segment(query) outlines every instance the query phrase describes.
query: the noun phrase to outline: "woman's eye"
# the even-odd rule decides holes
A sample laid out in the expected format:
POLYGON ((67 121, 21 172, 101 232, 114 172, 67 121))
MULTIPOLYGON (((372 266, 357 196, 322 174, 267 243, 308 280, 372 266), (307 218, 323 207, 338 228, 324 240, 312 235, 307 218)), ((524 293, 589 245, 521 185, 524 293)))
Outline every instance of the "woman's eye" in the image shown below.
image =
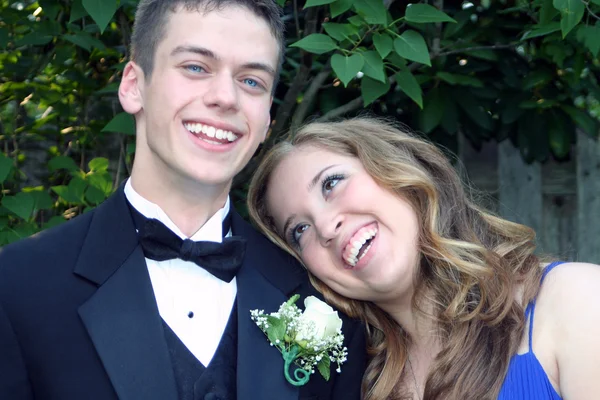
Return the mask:
POLYGON ((295 228, 294 233, 295 238, 297 241, 300 237, 306 230, 308 226, 306 225, 299 225, 299 226, 295 228))
POLYGON ((295 248, 299 248, 300 247, 300 243, 299 242, 301 237, 303 233, 307 230, 308 226, 307 224, 299 224, 294 228, 290 231, 290 235, 289 236, 290 242, 295 248))
POLYGON ((336 176, 332 176, 325 178, 325 179, 322 183, 322 189, 324 193, 324 194, 328 194, 344 177, 339 175, 334 175, 336 176))

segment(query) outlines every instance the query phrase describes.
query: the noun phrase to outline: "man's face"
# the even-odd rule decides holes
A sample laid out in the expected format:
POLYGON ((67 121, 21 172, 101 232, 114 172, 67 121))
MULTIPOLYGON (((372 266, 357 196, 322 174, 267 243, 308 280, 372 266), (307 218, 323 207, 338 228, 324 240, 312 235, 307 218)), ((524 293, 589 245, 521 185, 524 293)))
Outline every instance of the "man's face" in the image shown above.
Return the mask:
MULTIPOLYGON (((229 185, 232 179, 247 163, 265 137, 270 121, 269 112, 279 53, 278 43, 271 33, 267 23, 244 8, 229 7, 208 13, 180 11, 169 15, 164 35, 156 50, 153 73, 140 86, 141 110, 137 113, 138 135, 136 162, 142 162, 146 174, 161 174, 187 184, 214 185, 229 185)), ((144 179, 154 179, 154 175, 144 179)))

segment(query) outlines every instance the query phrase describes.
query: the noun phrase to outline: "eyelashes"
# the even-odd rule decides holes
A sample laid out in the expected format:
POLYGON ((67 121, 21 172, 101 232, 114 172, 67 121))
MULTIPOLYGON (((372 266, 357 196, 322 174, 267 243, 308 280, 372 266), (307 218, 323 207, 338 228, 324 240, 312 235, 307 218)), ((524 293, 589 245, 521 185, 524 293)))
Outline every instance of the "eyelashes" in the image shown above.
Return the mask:
MULTIPOLYGON (((300 240, 303 233, 308 229, 309 225, 305 223, 299 223, 289 229, 285 236, 287 237, 287 242, 290 243, 293 248, 299 251, 301 249, 300 240)), ((321 190, 323 198, 326 200, 328 199, 331 193, 340 182, 346 178, 344 174, 332 174, 323 178, 321 182, 321 190)))

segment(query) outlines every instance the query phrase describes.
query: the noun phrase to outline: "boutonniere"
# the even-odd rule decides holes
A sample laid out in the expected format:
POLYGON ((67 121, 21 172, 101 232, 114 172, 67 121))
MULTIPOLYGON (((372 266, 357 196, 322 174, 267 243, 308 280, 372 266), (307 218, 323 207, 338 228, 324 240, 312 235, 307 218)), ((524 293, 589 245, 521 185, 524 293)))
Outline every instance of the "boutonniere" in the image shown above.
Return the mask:
POLYGON ((277 312, 265 314, 263 310, 251 310, 251 318, 266 335, 271 345, 277 348, 282 354, 284 361, 284 375, 287 381, 296 387, 306 384, 313 373, 318 370, 325 380, 329 380, 331 363, 337 363, 337 373, 341 372, 341 365, 346 361, 347 353, 347 348, 343 346, 344 337, 341 332, 342 322, 337 313, 330 306, 313 296, 307 297, 304 302, 306 311, 301 311, 295 303, 301 296, 295 295, 286 302, 282 304, 277 312), (294 365, 293 377, 290 373, 294 365))

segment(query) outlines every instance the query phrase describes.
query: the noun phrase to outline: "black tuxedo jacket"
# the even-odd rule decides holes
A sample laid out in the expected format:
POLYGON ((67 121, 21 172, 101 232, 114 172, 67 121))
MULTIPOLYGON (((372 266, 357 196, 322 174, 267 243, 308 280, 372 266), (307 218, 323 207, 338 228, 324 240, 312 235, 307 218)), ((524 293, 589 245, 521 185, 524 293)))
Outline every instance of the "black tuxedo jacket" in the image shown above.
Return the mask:
MULTIPOLYGON (((160 317, 146 265, 122 188, 97 208, 60 226, 0 249, 0 400, 112 400, 177 400, 177 390, 160 317)), ((244 263, 237 277, 238 329, 237 400, 356 399, 360 398, 360 384, 365 365, 365 340, 362 328, 358 323, 345 318, 343 328, 349 351, 349 358, 339 375, 333 369, 329 383, 315 373, 307 384, 299 389, 286 382, 283 373, 283 360, 278 350, 270 346, 265 336, 249 317, 251 308, 273 312, 295 292, 303 296, 315 294, 304 271, 292 258, 281 251, 234 213, 232 223, 232 233, 247 238, 247 249, 244 263)))

